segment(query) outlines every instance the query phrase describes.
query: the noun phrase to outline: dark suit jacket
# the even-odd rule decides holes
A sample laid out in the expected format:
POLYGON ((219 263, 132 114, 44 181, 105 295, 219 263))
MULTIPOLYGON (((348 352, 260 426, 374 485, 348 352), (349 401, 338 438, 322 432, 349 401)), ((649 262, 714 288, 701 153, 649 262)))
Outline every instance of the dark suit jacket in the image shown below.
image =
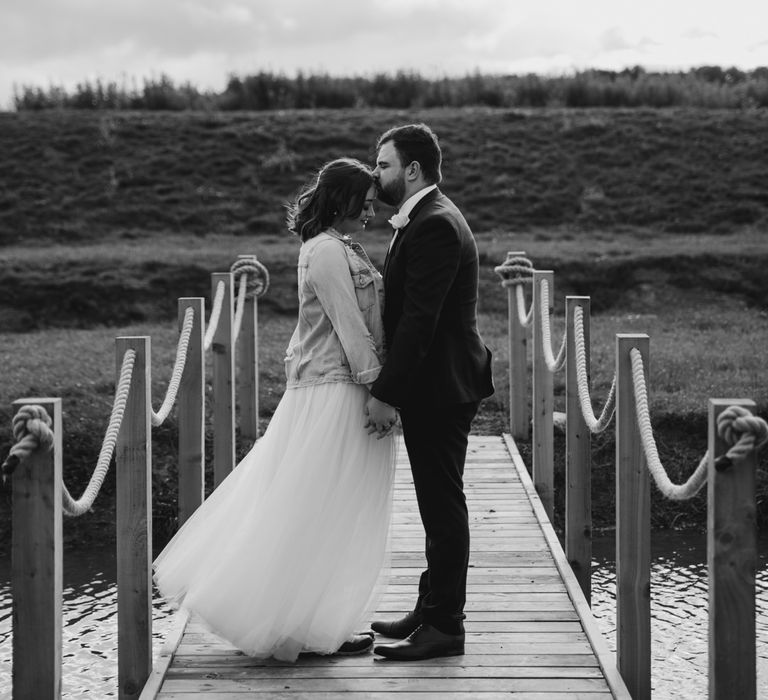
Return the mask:
POLYGON ((456 403, 477 401, 492 394, 491 353, 484 344, 477 328, 477 307, 479 265, 476 243, 467 222, 456 206, 437 189, 426 195, 411 212, 409 224, 399 232, 387 257, 384 270, 385 300, 383 317, 387 350, 385 363, 371 390, 376 398, 398 407, 417 401, 456 403))

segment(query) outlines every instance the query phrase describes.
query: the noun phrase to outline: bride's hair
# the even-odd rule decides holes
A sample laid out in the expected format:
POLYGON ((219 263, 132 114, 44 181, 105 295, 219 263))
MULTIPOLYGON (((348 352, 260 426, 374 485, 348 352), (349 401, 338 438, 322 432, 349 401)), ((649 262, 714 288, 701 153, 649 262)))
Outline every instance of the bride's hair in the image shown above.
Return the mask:
POLYGON ((288 206, 287 228, 306 242, 331 225, 338 217, 347 218, 359 216, 363 209, 367 192, 374 183, 373 175, 371 169, 359 160, 352 158, 339 158, 325 164, 319 171, 315 179, 301 191, 294 202, 288 206))

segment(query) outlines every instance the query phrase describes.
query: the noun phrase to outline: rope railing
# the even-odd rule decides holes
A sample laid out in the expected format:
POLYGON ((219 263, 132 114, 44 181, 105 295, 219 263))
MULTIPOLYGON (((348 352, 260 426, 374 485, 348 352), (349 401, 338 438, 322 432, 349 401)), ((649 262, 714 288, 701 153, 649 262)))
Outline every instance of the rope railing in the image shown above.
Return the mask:
POLYGON ((615 427, 616 512, 616 631, 617 667, 633 698, 649 700, 651 691, 650 536, 650 504, 651 480, 665 498, 680 501, 693 497, 707 483, 707 563, 709 575, 709 681, 712 700, 736 697, 755 700, 755 660, 754 569, 757 559, 755 518, 757 451, 768 443, 768 422, 754 415, 757 406, 749 399, 709 399, 708 450, 686 483, 673 483, 660 460, 650 420, 646 373, 649 337, 644 334, 616 334, 616 364, 608 394, 599 417, 593 410, 589 374, 589 297, 565 297, 565 342, 555 356, 551 343, 551 299, 555 285, 552 270, 533 270, 533 302, 530 314, 526 314, 523 281, 515 259, 522 253, 508 253, 506 262, 495 269, 508 293, 510 431, 515 438, 528 439, 528 417, 526 325, 532 325, 531 460, 532 481, 547 517, 554 519, 553 430, 565 416, 565 555, 588 604, 590 599, 592 550, 591 434, 603 432, 612 423, 615 427), (559 370, 564 358, 566 415, 554 411, 553 373, 559 370))
POLYGON ((216 486, 235 465, 235 385, 237 380, 242 436, 255 438, 258 431, 257 297, 265 294, 270 280, 266 268, 252 256, 241 256, 228 273, 212 273, 212 309, 207 329, 205 323, 205 302, 202 296, 178 299, 179 334, 174 365, 159 411, 152 409, 148 337, 117 338, 118 375, 111 413, 95 467, 81 496, 75 499, 64 483, 61 398, 17 400, 13 425, 14 443, 0 468, 4 482, 14 471, 13 490, 14 553, 13 590, 27 592, 19 603, 20 614, 25 620, 42 605, 45 624, 41 641, 14 625, 14 659, 22 659, 29 670, 14 676, 14 696, 35 697, 51 696, 59 684, 61 669, 61 641, 54 631, 61 621, 61 515, 80 516, 92 510, 113 460, 116 466, 116 510, 118 609, 118 687, 141 688, 151 671, 151 578, 150 574, 152 451, 151 427, 163 424, 178 403, 178 519, 182 524, 205 498, 206 351, 212 349, 213 441, 212 459, 216 486), (236 334, 232 292, 234 278, 239 281, 236 334), (235 344, 241 372, 235 373, 235 344))
POLYGON ((519 324, 524 328, 530 327, 533 315, 533 305, 531 305, 526 312, 525 296, 523 284, 518 284, 515 289, 516 295, 516 304, 519 324))
POLYGON ((233 333, 236 340, 239 336, 245 305, 245 300, 249 298, 257 298, 263 296, 268 289, 270 280, 267 268, 253 255, 239 257, 232 265, 230 269, 235 279, 239 277, 233 333))
POLYGON ((540 314, 543 354, 546 366, 551 373, 555 373, 563 369, 565 362, 566 338, 564 334, 556 358, 552 350, 551 339, 549 286, 546 279, 540 280, 540 292, 542 301, 540 307, 540 314))
POLYGON ((26 405, 19 409, 12 421, 12 431, 15 441, 1 467, 3 483, 11 476, 21 461, 29 457, 33 451, 39 448, 49 452, 53 443, 53 434, 50 429, 51 421, 50 417, 45 409, 37 405, 26 405))
POLYGON ((214 336, 216 332, 221 315, 226 287, 225 282, 221 279, 217 284, 210 317, 205 333, 204 340, 204 347, 205 351, 209 350, 212 344, 214 336))
POLYGON ((151 418, 152 425, 156 427, 161 425, 169 415, 177 397, 186 362, 189 345, 194 319, 194 310, 190 307, 186 309, 184 319, 177 346, 177 352, 171 377, 165 397, 160 409, 156 412, 152 409, 151 418))
POLYGON ((514 287, 516 295, 516 306, 519 322, 522 327, 526 327, 530 325, 533 313, 533 304, 526 312, 524 285, 532 283, 533 264, 527 257, 510 252, 504 262, 493 269, 501 278, 501 284, 503 288, 514 287))
POLYGON ((616 373, 614 373, 608 396, 599 417, 594 415, 588 384, 588 370, 586 364, 586 350, 584 326, 584 314, 581 306, 575 306, 574 311, 575 360, 578 394, 582 415, 587 426, 592 433, 599 433, 604 431, 610 424, 615 412, 616 373))
POLYGON ((270 282, 269 272, 266 267, 259 261, 255 255, 242 255, 232 264, 230 271, 236 279, 238 275, 247 276, 247 285, 246 294, 248 298, 258 298, 264 296, 268 290, 270 282))
MULTIPOLYGON (((62 503, 64 514, 76 517, 89 511, 102 486, 110 465, 123 418, 130 387, 135 359, 135 351, 129 350, 124 354, 110 418, 97 462, 88 484, 79 499, 75 500, 62 481, 62 503)), ((36 449, 49 450, 53 442, 52 421, 47 411, 35 404, 21 407, 13 419, 13 432, 15 441, 3 466, 4 477, 13 471, 20 461, 26 458, 36 449)))
MULTIPOLYGON (((660 459, 651 424, 642 356, 638 348, 633 348, 630 353, 637 423, 649 472, 663 495, 670 500, 687 500, 696 495, 706 483, 710 452, 706 452, 696 469, 684 483, 676 484, 671 481, 660 459)), ((729 464, 743 460, 751 451, 756 451, 768 442, 768 423, 760 417, 753 416, 747 409, 737 406, 731 406, 719 415, 717 421, 718 434, 730 446, 726 454, 716 462, 716 468, 726 468, 729 464)))

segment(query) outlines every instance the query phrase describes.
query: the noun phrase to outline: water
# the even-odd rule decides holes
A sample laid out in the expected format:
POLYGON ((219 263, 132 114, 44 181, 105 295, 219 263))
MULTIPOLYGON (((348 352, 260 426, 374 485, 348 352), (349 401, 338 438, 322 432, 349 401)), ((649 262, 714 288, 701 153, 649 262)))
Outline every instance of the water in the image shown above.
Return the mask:
MULTIPOLYGON (((697 700, 707 697, 707 625, 706 539, 703 535, 654 533, 652 540, 652 582, 653 696, 655 700, 697 700)), ((64 558, 63 698, 100 698, 117 696, 117 625, 114 551, 110 549, 83 553, 66 551, 64 558)), ((593 612, 610 648, 615 651, 615 590, 614 543, 612 538, 599 538, 594 541, 592 597, 593 612)), ((756 579, 757 583, 758 697, 768 697, 768 538, 760 542, 761 555, 756 579)), ((10 560, 0 560, 0 700, 10 700, 12 651, 11 626, 10 560)), ((164 637, 171 627, 172 613, 162 602, 154 601, 153 651, 156 658, 164 637)))
MULTIPOLYGON (((66 551, 63 558, 63 581, 62 698, 92 698, 117 697, 117 601, 116 566, 114 548, 84 552, 66 551)), ((11 700, 12 634, 12 606, 10 587, 11 565, 8 557, 0 560, 0 700, 11 700)), ((157 658, 162 642, 172 623, 172 612, 160 601, 155 601, 153 607, 153 656, 157 658)))
MULTIPOLYGON (((652 537, 651 589, 652 693, 654 699, 699 700, 708 696, 708 591, 706 553, 706 535, 680 532, 655 532, 652 537)), ((612 536, 593 540, 592 611, 611 651, 616 652, 615 635, 616 611, 615 588, 615 542, 612 536)), ((758 543, 759 558, 756 575, 757 698, 768 698, 768 537, 761 537, 758 543)))

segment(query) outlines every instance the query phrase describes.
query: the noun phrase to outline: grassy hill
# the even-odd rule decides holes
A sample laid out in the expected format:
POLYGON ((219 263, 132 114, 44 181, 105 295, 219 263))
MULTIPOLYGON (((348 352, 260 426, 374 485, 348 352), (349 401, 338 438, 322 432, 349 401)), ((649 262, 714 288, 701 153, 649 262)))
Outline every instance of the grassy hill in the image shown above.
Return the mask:
POLYGON ((744 111, 672 110, 500 110, 469 108, 423 112, 377 111, 311 111, 244 113, 115 113, 69 112, 0 114, 0 244, 43 241, 78 242, 160 233, 259 235, 282 232, 282 204, 321 162, 345 153, 372 162, 375 139, 386 127, 409 120, 427 120, 439 134, 444 150, 445 189, 466 212, 475 232, 528 230, 532 227, 623 230, 649 227, 659 232, 728 233, 742 226, 768 223, 768 194, 765 187, 768 117, 765 110, 744 111))
MULTIPOLYGON (((261 300, 263 416, 267 421, 282 391, 281 358, 296 308, 295 269, 298 240, 284 232, 284 204, 324 161, 343 154, 373 162, 376 136, 391 125, 423 119, 437 131, 444 149, 443 190, 462 207, 477 236, 481 256, 480 309, 483 335, 496 354, 497 395, 483 405, 477 424, 482 431, 498 433, 505 428, 506 373, 506 298, 493 271, 509 250, 525 250, 539 269, 555 269, 556 313, 561 314, 563 294, 590 294, 593 312, 593 387, 599 405, 612 377, 612 339, 615 332, 648 332, 652 339, 652 413, 663 459, 682 480, 702 455, 707 396, 733 395, 753 397, 767 416, 764 357, 768 334, 768 150, 766 110, 502 110, 469 108, 422 111, 364 110, 222 113, 44 112, 0 115, 0 353, 5 377, 0 387, 0 454, 10 444, 10 401, 24 395, 57 395, 65 398, 67 482, 76 494, 95 460, 113 392, 113 336, 150 334, 164 370, 153 370, 155 405, 174 358, 176 299, 181 296, 208 296, 211 272, 227 270, 238 253, 256 253, 271 271, 270 293, 261 300)), ((156 479, 163 484, 156 523, 172 523, 175 426, 172 422, 155 433, 156 479)), ((596 525, 610 523, 612 437, 595 440, 595 493, 606 501, 596 508, 596 525)), ((654 505, 656 525, 700 521, 706 504, 701 497, 691 506, 654 505)), ((382 207, 364 241, 375 263, 384 262, 389 211, 382 207)), ((768 482, 762 477, 760 519, 768 522, 768 482)))
MULTIPOLYGON (((753 304, 768 305, 763 269, 767 253, 744 248, 732 235, 751 231, 753 239, 768 226, 768 114, 765 110, 741 111, 671 110, 499 110, 471 108, 412 112, 386 110, 235 113, 126 113, 60 112, 0 114, 0 253, 11 263, 0 273, 0 318, 6 330, 129 322, 169 317, 154 307, 152 299, 188 285, 204 288, 211 261, 193 254, 217 235, 241 238, 245 249, 284 239, 284 204, 324 161, 344 153, 372 163, 376 136, 389 126, 409 120, 427 120, 439 134, 445 153, 443 189, 462 207, 475 232, 501 238, 531 237, 542 244, 538 267, 557 267, 572 288, 597 295, 598 309, 614 303, 616 290, 636 287, 638 278, 666 269, 680 274, 680 285, 741 293, 753 304), (673 245, 669 254, 663 252, 665 240, 694 240, 702 234, 722 240, 714 247, 673 245), (602 243, 624 241, 633 256, 602 255, 602 243), (167 246, 162 256, 136 254, 137 249, 153 250, 170 236, 177 252, 167 246), (127 246, 134 252, 120 259, 119 269, 103 267, 127 246), (595 276, 595 257, 599 257, 600 276, 595 276), (662 253, 642 254, 653 245, 662 253)), ((291 291, 267 302, 277 309, 296 308, 291 291)), ((380 212, 372 233, 384 235, 389 211, 380 212)), ((291 256, 275 264, 294 265, 291 256)))

